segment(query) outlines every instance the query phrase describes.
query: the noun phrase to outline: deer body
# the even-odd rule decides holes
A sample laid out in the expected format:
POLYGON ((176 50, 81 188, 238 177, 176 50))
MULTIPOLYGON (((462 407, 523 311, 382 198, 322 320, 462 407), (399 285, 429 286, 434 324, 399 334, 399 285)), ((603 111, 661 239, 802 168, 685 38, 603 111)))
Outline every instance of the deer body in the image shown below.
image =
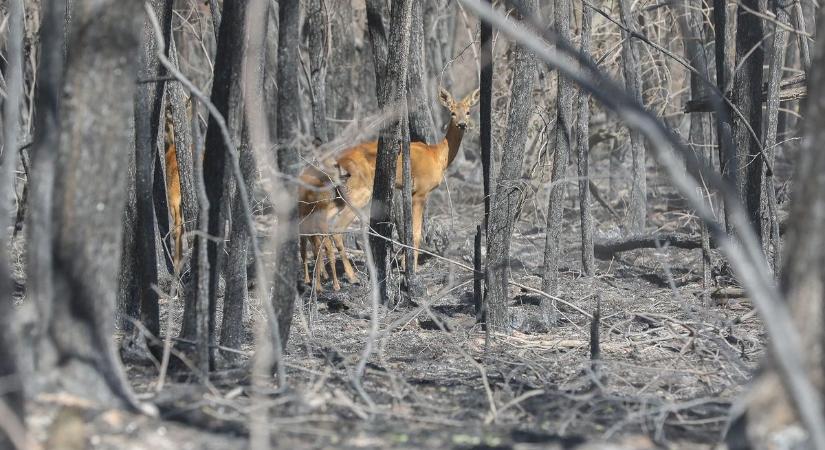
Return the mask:
POLYGON ((175 140, 174 127, 170 116, 167 113, 166 120, 165 147, 166 181, 167 199, 169 211, 171 216, 172 232, 174 239, 174 246, 175 248, 173 258, 174 266, 178 268, 182 257, 183 249, 183 221, 180 178, 175 140))
MULTIPOLYGON (((442 89, 439 94, 440 102, 451 111, 451 120, 444 139, 437 144, 428 144, 421 142, 410 142, 410 153, 412 188, 412 216, 414 256, 414 266, 417 267, 418 250, 422 235, 424 207, 429 194, 442 183, 448 167, 456 157, 469 119, 469 110, 478 100, 478 89, 462 101, 456 102, 451 95, 442 89)), ((373 141, 354 146, 340 153, 336 159, 336 165, 344 181, 342 190, 346 192, 345 199, 339 198, 328 202, 326 216, 332 220, 334 233, 333 238, 336 246, 341 254, 345 269, 351 270, 351 265, 347 257, 340 230, 346 229, 357 216, 357 211, 363 210, 371 201, 378 148, 378 141, 373 141)), ((403 185, 403 156, 398 157, 396 171, 396 188, 401 189, 403 185)))

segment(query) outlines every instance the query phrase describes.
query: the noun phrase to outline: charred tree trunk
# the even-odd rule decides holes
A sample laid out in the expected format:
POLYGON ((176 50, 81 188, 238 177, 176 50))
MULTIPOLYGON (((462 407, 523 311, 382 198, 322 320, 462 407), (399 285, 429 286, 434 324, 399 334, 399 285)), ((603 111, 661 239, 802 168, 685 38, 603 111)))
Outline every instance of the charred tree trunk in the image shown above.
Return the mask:
MULTIPOLYGON (((139 84, 134 98, 135 136, 135 203, 136 238, 138 242, 135 248, 133 266, 137 279, 138 296, 140 300, 140 319, 147 331, 156 337, 160 335, 160 329, 158 295, 154 287, 158 283, 157 232, 154 203, 154 188, 156 163, 158 158, 158 133, 162 112, 165 69, 161 65, 157 56, 158 44, 152 23, 146 19, 143 30, 140 66, 138 80, 162 80, 157 82, 144 82, 139 84)), ((172 11, 172 0, 153 0, 151 4, 161 26, 164 42, 170 42, 172 11)), ((168 209, 159 209, 156 213, 168 218, 168 209)), ((168 47, 162 50, 168 54, 168 47)), ((162 172, 160 182, 163 185, 162 172)))
MULTIPOLYGON (((730 69, 728 62, 730 58, 727 51, 728 33, 727 0, 713 0, 713 12, 715 39, 715 56, 716 84, 719 90, 723 95, 728 96, 727 86, 730 69)), ((735 153, 732 141, 732 125, 730 121, 731 111, 727 104, 723 104, 716 112, 717 140, 719 163, 722 176, 731 186, 735 186, 735 153)), ((728 217, 728 209, 725 208, 725 223, 728 233, 732 233, 731 222, 728 217)))
MULTIPOLYGON (((796 166, 798 171, 789 218, 789 226, 785 248, 786 256, 780 283, 794 320, 794 325, 802 340, 794 350, 803 358, 807 377, 822 394, 825 381, 823 331, 825 284, 825 198, 822 194, 825 190, 825 155, 820 148, 825 136, 825 128, 821 126, 825 118, 825 72, 816 68, 825 68, 825 28, 820 25, 817 31, 817 43, 808 83, 809 89, 803 140, 796 166)), ((753 383, 748 396, 749 402, 742 418, 737 423, 745 427, 729 430, 728 441, 745 438, 753 448, 764 448, 764 443, 785 441, 788 448, 820 448, 825 437, 821 423, 814 424, 803 419, 800 425, 800 405, 793 402, 787 392, 787 381, 774 364, 769 364, 753 383), (807 427, 807 433, 799 434, 799 425, 807 427)), ((821 409, 821 403, 812 398, 808 409, 821 409)), ((822 9, 818 18, 822 21, 822 9)))
MULTIPOLYGON (((54 176, 52 248, 45 261, 37 261, 37 267, 51 263, 53 292, 60 293, 60 301, 49 301, 48 332, 43 338, 54 353, 42 361, 40 371, 60 370, 59 387, 103 405, 122 406, 146 410, 136 399, 127 381, 111 340, 117 273, 122 233, 121 222, 126 189, 123 173, 132 134, 123 124, 133 120, 133 108, 136 61, 123 55, 136 55, 139 49, 139 33, 143 15, 139 2, 89 1, 75 9, 70 25, 69 58, 65 73, 65 90, 73 94, 64 98, 60 110, 60 118, 63 126, 54 176)), ((37 133, 51 133, 46 128, 37 133)))
POLYGON ((383 82, 385 77, 388 55, 388 50, 387 35, 382 18, 386 15, 386 2, 382 0, 366 0, 366 8, 367 22, 376 77, 376 91, 379 102, 383 91, 383 82))
POLYGON ((14 188, 14 170, 16 163, 24 85, 23 76, 23 59, 24 11, 23 0, 12 0, 8 5, 8 21, 9 29, 6 44, 6 65, 4 73, 6 88, 3 110, 2 136, 4 149, 0 159, 0 379, 9 384, 0 395, 0 408, 8 418, 0 429, 0 448, 23 448, 22 435, 25 427, 24 410, 24 395, 22 383, 22 375, 19 371, 18 349, 20 344, 19 325, 15 323, 16 314, 14 310, 11 262, 8 251, 8 229, 12 224, 9 216, 11 193, 14 188))
MULTIPOLYGON (((555 296, 558 294, 558 271, 563 253, 561 246, 561 232, 563 223, 564 179, 572 146, 573 106, 573 96, 574 88, 572 82, 559 75, 558 80, 556 108, 557 112, 554 143, 554 154, 546 229, 546 237, 544 255, 542 290, 555 296)), ((566 41, 571 41, 570 19, 571 0, 555 0, 555 31, 566 41)), ((555 302, 543 298, 541 307, 545 322, 555 325, 557 321, 557 314, 555 302)), ((634 190, 636 185, 635 156, 636 150, 634 146, 634 190)), ((631 215, 636 211, 634 207, 639 206, 631 200, 631 215)), ((637 139, 634 144, 640 143, 637 139)))
MULTIPOLYGON (((522 195, 522 170, 527 136, 526 132, 533 101, 532 90, 536 73, 536 65, 533 55, 519 45, 514 52, 514 75, 504 144, 502 149, 501 162, 495 190, 492 196, 487 232, 486 297, 487 326, 490 330, 507 332, 509 328, 509 319, 507 309, 510 273, 509 256, 510 242, 515 219, 522 195)), ((533 0, 524 1, 524 14, 536 14, 538 4, 533 0)))
POLYGON ((737 151, 736 166, 739 195, 749 214, 751 223, 757 233, 761 232, 761 213, 760 209, 762 189, 762 175, 764 168, 763 158, 761 150, 762 102, 762 77, 764 54, 761 42, 763 38, 762 19, 752 11, 760 11, 758 0, 744 0, 737 11, 736 50, 736 71, 733 78, 732 103, 741 112, 742 116, 737 116, 733 123, 733 141, 737 151))
MULTIPOLYGON (((408 0, 393 0, 390 25, 393 32, 390 38, 386 68, 382 81, 378 81, 379 90, 378 101, 381 109, 395 113, 389 120, 385 120, 379 139, 378 150, 370 213, 370 225, 378 235, 370 235, 370 244, 376 266, 380 297, 384 303, 393 303, 393 299, 389 298, 387 286, 387 278, 390 274, 390 255, 392 231, 391 219, 392 199, 396 183, 396 167, 399 151, 403 144, 409 146, 406 97, 410 40, 412 2, 408 0)), ((373 41, 373 50, 377 47, 377 43, 373 41)), ((380 74, 378 64, 375 72, 380 74)), ((374 35, 371 24, 371 38, 374 35)))
MULTIPOLYGON (((589 136, 589 125, 590 119, 589 96, 586 92, 580 90, 578 98, 577 109, 576 145, 577 149, 579 200, 581 227, 581 250, 582 270, 585 276, 590 277, 594 276, 594 265, 593 222, 590 202, 589 153, 590 149, 589 136)), ((591 51, 591 33, 593 12, 591 8, 583 4, 581 22, 581 40, 580 49, 582 54, 589 55, 591 51)))
MULTIPOLYGON (((244 28, 246 7, 244 2, 224 2, 218 39, 211 101, 225 119, 233 141, 226 143, 216 119, 210 115, 206 136, 203 169, 204 179, 210 181, 205 185, 209 208, 208 235, 223 241, 225 229, 225 181, 228 173, 226 167, 228 149, 227 144, 234 145, 239 141, 243 112, 240 72, 244 47, 244 28)), ((217 344, 216 331, 216 316, 218 283, 223 263, 216 239, 208 239, 207 244, 207 266, 201 264, 199 252, 195 252, 193 260, 194 276, 198 280, 203 269, 209 270, 208 299, 208 330, 200 330, 198 324, 204 319, 197 316, 198 304, 205 301, 197 296, 187 299, 183 326, 181 332, 182 337, 196 340, 200 346, 208 344, 211 349, 217 344)), ((200 245, 197 241, 206 237, 197 235, 195 246, 200 245)), ((206 367, 202 361, 196 361, 198 367, 206 367)))
MULTIPOLYGON (((768 75, 764 147, 765 151, 764 155, 769 167, 773 167, 777 143, 777 133, 779 118, 779 92, 786 51, 788 32, 782 27, 790 22, 787 10, 791 5, 781 0, 775 0, 772 5, 778 23, 774 28, 773 50, 770 56, 768 75)), ((761 207, 763 219, 761 229, 761 237, 763 244, 763 250, 774 272, 780 267, 780 248, 779 225, 777 214, 778 207, 773 172, 766 170, 762 170, 765 181, 763 188, 763 201, 761 207)))
MULTIPOLYGON (((645 144, 641 132, 631 128, 630 134, 632 177, 632 182, 629 205, 628 218, 628 227, 631 232, 640 232, 644 229, 646 220, 646 181, 645 158, 645 144)), ((622 69, 628 92, 639 104, 643 104, 642 91, 640 76, 641 71, 637 45, 634 38, 628 33, 623 30, 622 35, 624 41, 622 45, 622 69)), ((619 0, 621 20, 625 28, 634 31, 638 29, 631 10, 629 0, 619 0)))
MULTIPOLYGON (((486 232, 488 228, 489 220, 491 196, 491 177, 492 129, 492 93, 494 62, 493 55, 492 26, 483 20, 480 24, 480 36, 481 40, 480 55, 481 72, 480 77, 480 104, 479 108, 480 126, 480 139, 484 203, 484 227, 486 232)), ((492 0, 487 0, 489 4, 492 0)))
POLYGON ((411 19, 410 54, 409 59, 407 100, 409 111, 409 134, 411 142, 420 142, 433 143, 437 141, 429 94, 430 92, 427 85, 427 73, 425 63, 425 42, 422 0, 412 2, 411 19))
POLYGON ((326 62, 330 54, 330 45, 327 31, 328 29, 329 17, 326 4, 323 0, 311 0, 308 5, 307 17, 308 27, 308 40, 311 84, 312 112, 312 118, 315 143, 324 143, 329 140, 329 136, 326 118, 327 114, 326 101, 326 62))
MULTIPOLYGON (((297 176, 300 169, 298 150, 293 141, 300 132, 300 103, 295 96, 299 89, 299 23, 299 1, 288 1, 280 3, 279 12, 279 42, 277 63, 278 97, 277 137, 278 143, 277 163, 282 173, 288 176, 297 176)), ((289 204, 281 205, 290 221, 281 228, 287 237, 279 250, 277 272, 274 276, 275 282, 272 303, 278 322, 278 328, 282 348, 286 346, 293 314, 295 300, 297 296, 297 280, 300 264, 298 257, 297 188, 294 183, 287 183, 289 204)))

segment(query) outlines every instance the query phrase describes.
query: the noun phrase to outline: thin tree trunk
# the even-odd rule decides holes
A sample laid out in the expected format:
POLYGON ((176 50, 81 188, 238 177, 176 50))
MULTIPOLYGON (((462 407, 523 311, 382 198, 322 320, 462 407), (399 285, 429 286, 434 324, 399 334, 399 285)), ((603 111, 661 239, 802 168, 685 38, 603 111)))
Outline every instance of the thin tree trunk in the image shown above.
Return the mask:
MULTIPOLYGON (((779 93, 787 43, 787 32, 781 25, 787 25, 790 20, 789 14, 782 5, 775 0, 772 5, 778 24, 774 28, 773 50, 769 59, 767 87, 766 118, 764 143, 765 157, 770 167, 774 166, 774 156, 776 152, 779 111, 779 93)), ((763 201, 761 206, 762 214, 765 218, 762 222, 761 231, 763 250, 774 272, 779 269, 780 242, 778 230, 777 204, 775 186, 773 173, 763 169, 765 180, 763 188, 763 201)))
MULTIPOLYGON (((238 142, 243 118, 243 104, 240 79, 240 70, 244 46, 244 26, 246 6, 244 2, 224 2, 218 39, 211 101, 224 118, 233 140, 232 145, 238 142)), ((204 179, 210 181, 205 185, 209 208, 208 234, 222 241, 225 231, 225 190, 227 152, 226 143, 215 118, 210 114, 206 137, 203 170, 204 179)), ((184 323, 181 331, 182 337, 190 339, 194 336, 199 345, 209 345, 211 349, 217 344, 216 329, 216 316, 218 283, 223 262, 223 256, 215 239, 209 239, 207 243, 207 253, 208 267, 201 267, 199 252, 195 252, 193 260, 194 275, 197 280, 201 276, 200 271, 205 268, 209 270, 208 301, 208 328, 205 335, 200 333, 197 325, 201 320, 197 314, 198 306, 204 300, 197 297, 188 300, 186 305, 190 311, 184 311, 184 323)), ((198 234, 196 238, 196 248, 200 239, 208 239, 198 234)), ((198 367, 204 367, 203 361, 196 361, 198 367)), ((211 360, 214 352, 210 351, 211 360)), ((195 290, 196 296, 200 290, 195 290)))
MULTIPOLYGON (((509 297, 510 262, 509 257, 510 242, 515 219, 522 195, 522 170, 527 136, 526 131, 533 104, 532 90, 537 70, 534 55, 520 46, 516 46, 513 56, 513 78, 505 138, 501 153, 501 161, 495 191, 492 195, 489 218, 487 225, 487 252, 485 300, 487 313, 487 328, 493 331, 507 331, 509 327, 507 304, 509 297)), ((524 14, 537 14, 537 2, 533 0, 526 0, 524 4, 524 14)))
POLYGON ((316 143, 324 143, 329 140, 329 136, 326 118, 327 114, 326 95, 326 62, 329 56, 330 43, 328 37, 329 17, 325 0, 310 0, 307 13, 308 31, 308 50, 310 66, 313 132, 316 143))
MULTIPOLYGON (((715 50, 716 84, 722 95, 728 95, 727 86, 729 67, 728 43, 729 38, 728 33, 727 0, 713 0, 713 13, 715 37, 715 50)), ((730 107, 726 104, 716 111, 717 141, 720 170, 722 176, 731 186, 735 186, 735 172, 733 168, 735 164, 735 154, 732 142, 732 126, 730 121, 731 113, 730 107)), ((729 209, 725 207, 725 223, 728 234, 732 232, 731 221, 728 217, 729 209)))
POLYGON ((762 120, 762 77, 764 54, 761 43, 764 34, 762 28, 762 19, 748 10, 759 11, 759 0, 743 0, 737 11, 736 52, 736 71, 733 78, 732 103, 741 113, 748 123, 744 123, 741 117, 736 117, 733 123, 733 141, 737 150, 736 169, 737 175, 736 179, 740 197, 749 214, 751 223, 758 235, 761 229, 761 206, 763 160, 760 143, 762 120), (752 137, 751 130, 757 137, 752 137))
MULTIPOLYGON (((579 91, 577 110, 576 144, 577 148, 579 197, 579 203, 581 222, 581 256, 583 273, 587 277, 592 277, 594 272, 593 228, 592 211, 590 202, 589 175, 589 123, 590 119, 589 96, 585 91, 579 91)), ((583 3, 581 21, 581 40, 580 49, 583 55, 589 55, 591 51, 591 33, 593 10, 583 3)))
MULTIPOLYGON (((154 203, 154 183, 159 129, 163 102, 164 81, 139 83, 134 99, 135 135, 135 201, 136 237, 138 241, 135 251, 132 270, 136 272, 138 295, 140 299, 141 311, 140 317, 145 328, 156 337, 160 335, 158 295, 154 287, 158 284, 157 237, 154 203)), ((143 28, 140 68, 138 74, 139 80, 163 79, 166 72, 162 67, 157 57, 158 45, 152 23, 147 19, 143 28)), ((150 3, 161 26, 164 42, 168 43, 171 32, 172 0, 154 0, 150 3)), ((162 209, 157 212, 168 218, 168 209, 162 209)), ((168 47, 162 50, 168 54, 168 47)))
MULTIPOLYGON (((387 279, 391 272, 390 263, 392 228, 391 222, 392 198, 396 183, 396 167, 399 150, 403 145, 409 145, 407 117, 407 83, 410 42, 412 0, 393 0, 390 27, 393 33, 390 37, 385 73, 382 80, 377 78, 379 107, 383 110, 395 113, 392 118, 385 120, 379 139, 376 167, 370 213, 370 225, 378 235, 370 235, 370 244, 376 266, 380 297, 384 303, 393 303, 394 299, 388 298, 387 279)), ((375 73, 381 73, 378 64, 375 73)), ((375 36, 370 25, 371 37, 375 36)), ((373 41, 373 49, 379 46, 373 41)))
MULTIPOLYGON (((298 154, 298 150, 293 141, 300 132, 300 103, 294 94, 298 91, 300 61, 298 48, 300 32, 299 25, 299 1, 288 1, 280 3, 279 12, 279 42, 277 63, 278 97, 277 137, 278 141, 277 161, 281 172, 288 176, 297 176, 301 166, 298 154)), ((300 264, 298 257, 297 196, 297 189, 294 183, 287 183, 289 203, 281 206, 289 220, 281 229, 287 236, 279 250, 277 271, 274 275, 275 282, 272 303, 277 319, 281 345, 285 349, 289 334, 297 291, 298 275, 300 264)))
MULTIPOLYGON (((640 232, 644 229, 646 220, 646 181, 645 158, 645 145, 642 134, 633 128, 630 133, 632 180, 628 216, 628 227, 631 232, 640 232)), ((628 92, 639 104, 643 104, 640 76, 641 71, 636 40, 626 32, 622 32, 623 41, 622 48, 622 68, 628 92)), ((637 27, 630 8, 629 0, 619 0, 621 20, 625 28, 636 31, 637 27)))
POLYGON ((423 0, 412 1, 411 22, 410 51, 408 73, 408 80, 407 101, 409 109, 409 129, 410 141, 432 143, 436 142, 435 126, 431 108, 430 93, 426 81, 427 73, 425 63, 425 43, 423 15, 423 0))
MULTIPOLYGON (((480 36, 481 40, 480 55, 481 72, 480 77, 480 104, 479 108, 480 122, 480 139, 484 203, 484 227, 486 232, 488 228, 491 198, 491 178, 492 162, 491 158, 492 148, 492 105, 493 71, 494 67, 493 54, 492 28, 489 23, 482 21, 480 25, 480 36)), ((489 4, 492 0, 487 0, 489 4)))
MULTIPOLYGON (((551 179, 551 184, 546 227, 546 237, 544 255, 542 290, 555 296, 558 294, 558 270, 564 254, 561 244, 561 234, 563 223, 564 180, 570 154, 572 150, 573 102, 574 87, 571 81, 559 75, 556 105, 557 110, 554 143, 554 156, 551 179)), ((556 0, 554 10, 556 32, 567 41, 571 40, 570 18, 571 8, 571 0, 556 0)), ((545 323, 555 325, 557 321, 557 312, 555 302, 543 298, 541 308, 545 323)))

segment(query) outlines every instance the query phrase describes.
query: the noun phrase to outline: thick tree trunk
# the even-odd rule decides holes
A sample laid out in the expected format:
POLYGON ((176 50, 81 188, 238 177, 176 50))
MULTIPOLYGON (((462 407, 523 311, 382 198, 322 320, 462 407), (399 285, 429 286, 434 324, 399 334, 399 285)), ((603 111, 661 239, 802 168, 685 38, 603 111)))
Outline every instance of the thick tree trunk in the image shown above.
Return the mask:
POLYGON ((758 234, 761 229, 761 213, 760 208, 762 189, 763 158, 760 147, 760 141, 762 121, 762 77, 764 54, 761 43, 763 36, 762 19, 752 12, 760 10, 758 0, 744 0, 737 11, 736 50, 736 71, 733 78, 732 103, 741 112, 742 116, 736 116, 733 125, 733 141, 737 150, 736 167, 739 195, 749 214, 751 223, 758 234))
MULTIPOLYGON (((823 345, 823 329, 825 286, 825 198, 822 194, 825 190, 825 155, 820 148, 825 136, 825 127, 821 126, 825 118, 825 71, 816 69, 825 67, 824 29, 821 25, 817 31, 818 38, 809 79, 810 94, 805 114, 806 122, 797 168, 797 174, 785 248, 786 256, 780 283, 794 319, 795 328, 802 338, 799 348, 795 349, 803 357, 808 378, 822 392, 825 388, 825 359, 823 345)), ((793 403, 783 386, 785 382, 774 365, 770 363, 755 381, 747 397, 748 401, 743 420, 737 422, 745 428, 730 430, 728 440, 747 438, 752 448, 761 449, 769 442, 785 442, 787 448, 816 448, 817 441, 808 440, 812 434, 817 434, 820 447, 824 437, 821 424, 801 423, 807 428, 807 436, 799 433, 799 405, 793 403), (744 435, 735 436, 737 431, 744 431, 744 435)), ((821 409, 821 402, 812 406, 821 409)))
MULTIPOLYGON (((631 232, 640 232, 644 229, 646 220, 646 181, 645 158, 645 144, 641 132, 630 129, 632 180, 628 214, 628 227, 631 232)), ((622 36, 624 40, 622 47, 622 69, 628 92, 639 104, 643 104, 642 89, 640 78, 641 68, 640 69, 638 50, 636 41, 628 33, 623 31, 622 36)), ((621 20, 625 28, 634 31, 638 28, 632 14, 629 0, 619 0, 621 20)))
MULTIPOLYGON (((300 103, 295 95, 298 90, 300 60, 299 59, 299 1, 288 1, 280 4, 279 11, 279 37, 277 79, 278 83, 278 104, 277 133, 278 147, 277 162, 282 173, 288 176, 297 176, 301 165, 297 149, 293 141, 300 132, 300 103)), ((278 322, 278 328, 282 347, 286 346, 292 319, 297 292, 298 275, 300 264, 298 257, 297 189, 294 183, 287 183, 289 203, 281 205, 289 222, 280 229, 287 235, 279 251, 277 273, 274 274, 275 280, 272 303, 278 322)))
POLYGON ((123 55, 136 55, 139 49, 139 33, 143 16, 140 2, 86 1, 74 11, 71 23, 68 64, 65 71, 66 91, 73 93, 64 99, 61 108, 62 133, 55 174, 52 260, 54 292, 61 295, 60 301, 53 301, 47 336, 56 352, 53 359, 41 366, 41 370, 60 369, 59 387, 85 398, 93 399, 103 405, 121 405, 143 409, 132 392, 111 341, 117 272, 122 234, 121 222, 126 191, 124 169, 132 135, 123 124, 133 120, 133 99, 137 61, 123 55))
MULTIPOLYGON (((158 138, 163 102, 164 81, 139 83, 134 97, 135 137, 135 192, 136 245, 132 270, 136 272, 138 295, 141 307, 140 317, 146 330, 156 336, 160 334, 158 295, 154 287, 158 284, 157 237, 154 203, 154 188, 156 161, 158 157, 158 138)), ((159 49, 152 23, 146 19, 143 30, 140 66, 137 79, 146 81, 158 79, 162 80, 166 73, 160 64, 157 54, 159 49)), ((164 42, 168 45, 171 32, 172 0, 154 0, 150 3, 161 26, 164 42)), ((156 213, 168 218, 168 209, 160 209, 156 213)), ((162 51, 168 54, 168 47, 162 51)))
MULTIPOLYGON (((564 180, 570 154, 572 149, 573 101, 574 88, 572 82, 558 75, 556 106, 557 111, 554 142, 554 154, 546 228, 546 237, 544 255, 542 290, 555 296, 558 294, 558 270, 564 254, 561 244, 561 232, 563 224, 563 205, 565 189, 564 180)), ((563 39, 570 41, 571 35, 570 24, 571 0, 556 0, 554 9, 555 19, 555 30, 563 39)), ((557 314, 555 302, 548 299, 542 299, 542 313, 546 322, 554 325, 557 321, 557 314)), ((631 200, 632 215, 635 203, 631 200)), ((634 188, 637 182, 634 176, 634 188)))
POLYGON ((8 4, 8 24, 9 28, 6 44, 6 65, 4 73, 6 88, 3 110, 2 136, 4 150, 0 159, 0 380, 9 385, 0 392, 0 408, 10 420, 5 420, 0 429, 0 448, 12 448, 20 444, 22 449, 22 433, 24 429, 24 395, 18 357, 20 339, 18 335, 19 325, 15 323, 16 314, 14 310, 12 294, 14 290, 12 284, 11 260, 8 251, 8 228, 12 225, 9 217, 11 193, 14 188, 14 171, 17 161, 17 152, 24 84, 23 77, 23 57, 24 11, 23 0, 11 0, 8 4))
MULTIPOLYGON (((585 91, 580 91, 577 104, 577 116, 576 139, 578 171, 579 202, 581 226, 581 252, 582 270, 585 276, 592 277, 594 273, 593 221, 590 200, 589 155, 590 148, 589 137, 589 125, 590 119, 589 96, 585 91)), ((589 55, 591 51, 591 33, 593 10, 589 7, 583 4, 581 20, 581 40, 580 49, 582 54, 589 55)))
MULTIPOLYGON (((392 199, 396 181, 396 167, 398 155, 402 145, 408 145, 407 110, 406 95, 410 39, 412 2, 408 0, 393 0, 390 27, 393 33, 390 37, 386 70, 382 80, 378 79, 379 92, 378 99, 380 108, 386 111, 395 113, 390 119, 385 120, 379 139, 376 167, 370 214, 370 225, 378 235, 370 236, 370 244, 376 266, 380 297, 384 303, 392 303, 387 288, 387 278, 390 273, 390 254, 392 231, 391 219, 392 199)), ((378 42, 373 42, 373 49, 378 48, 378 42)), ((376 64, 376 73, 381 73, 378 64, 376 64)), ((371 37, 378 33, 372 33, 373 25, 371 23, 371 37)))
MULTIPOLYGON (((509 328, 509 319, 507 309, 510 276, 509 257, 510 242, 515 219, 522 195, 522 169, 527 136, 526 132, 533 102, 532 90, 536 73, 536 65, 533 55, 525 49, 519 46, 514 51, 513 79, 505 139, 501 153, 501 166, 492 198, 487 226, 487 254, 485 299, 487 314, 487 325, 490 330, 507 332, 509 328)), ((527 0, 524 4, 525 14, 535 14, 537 10, 536 0, 527 0)))

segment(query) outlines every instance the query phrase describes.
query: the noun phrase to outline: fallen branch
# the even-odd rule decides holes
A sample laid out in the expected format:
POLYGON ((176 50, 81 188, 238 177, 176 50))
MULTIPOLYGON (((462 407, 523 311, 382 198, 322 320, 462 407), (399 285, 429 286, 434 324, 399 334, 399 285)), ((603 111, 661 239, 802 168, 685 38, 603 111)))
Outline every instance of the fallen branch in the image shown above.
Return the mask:
MULTIPOLYGON (((672 232, 670 233, 657 233, 632 235, 618 238, 601 239, 594 242, 594 250, 595 256, 601 259, 608 259, 616 253, 643 248, 656 248, 666 246, 685 249, 701 249, 702 245, 701 240, 698 236, 694 236, 683 233, 672 232)), ((711 239, 711 246, 716 248, 716 243, 711 239)))

